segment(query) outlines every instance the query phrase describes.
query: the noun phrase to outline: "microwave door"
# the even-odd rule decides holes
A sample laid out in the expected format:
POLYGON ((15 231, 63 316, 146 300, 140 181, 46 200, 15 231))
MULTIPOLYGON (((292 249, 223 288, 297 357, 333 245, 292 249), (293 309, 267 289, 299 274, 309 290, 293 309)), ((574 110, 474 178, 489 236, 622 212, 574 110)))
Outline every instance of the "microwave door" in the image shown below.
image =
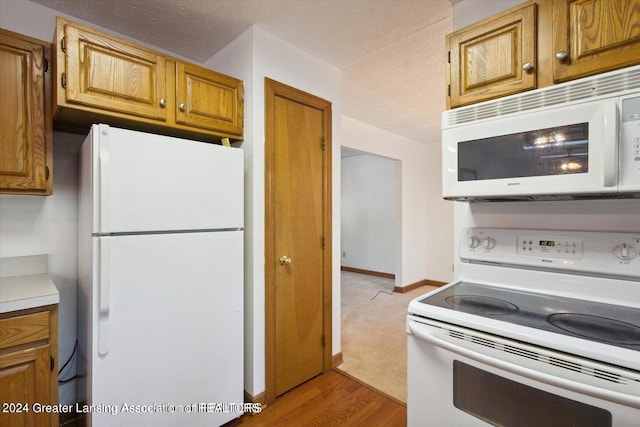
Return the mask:
POLYGON ((617 106, 615 99, 574 105, 569 107, 550 109, 451 128, 443 130, 443 197, 452 199, 469 198, 554 198, 582 194, 597 194, 617 191, 617 106))

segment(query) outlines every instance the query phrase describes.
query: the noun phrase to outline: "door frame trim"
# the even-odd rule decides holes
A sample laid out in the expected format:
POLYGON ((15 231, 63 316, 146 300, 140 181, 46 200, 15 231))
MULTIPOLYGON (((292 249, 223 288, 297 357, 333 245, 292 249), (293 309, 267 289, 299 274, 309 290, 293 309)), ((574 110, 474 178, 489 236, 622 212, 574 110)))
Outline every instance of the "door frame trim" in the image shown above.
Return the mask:
POLYGON ((276 320, 275 301, 275 269, 276 265, 275 242, 275 133, 274 118, 276 97, 282 97, 322 110, 323 118, 325 151, 323 169, 323 203, 324 207, 323 218, 324 239, 323 264, 323 332, 324 338, 323 361, 323 373, 332 369, 332 204, 332 118, 331 102, 265 77, 265 400, 268 405, 276 400, 276 371, 275 324, 276 320))

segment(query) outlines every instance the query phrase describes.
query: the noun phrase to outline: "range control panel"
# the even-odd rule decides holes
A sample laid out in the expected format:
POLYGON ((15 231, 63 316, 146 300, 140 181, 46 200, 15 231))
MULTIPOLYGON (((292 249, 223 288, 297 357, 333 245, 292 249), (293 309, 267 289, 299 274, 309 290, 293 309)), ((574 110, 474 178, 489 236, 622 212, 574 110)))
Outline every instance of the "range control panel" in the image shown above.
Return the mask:
POLYGON ((464 262, 475 262, 533 267, 554 270, 562 270, 630 277, 640 280, 640 233, 572 231, 517 229, 483 228, 468 228, 463 230, 459 247, 459 257, 464 262))
POLYGON ((549 257, 567 259, 581 259, 583 255, 583 243, 582 239, 569 237, 561 238, 550 236, 526 236, 518 237, 517 253, 523 255, 549 257))

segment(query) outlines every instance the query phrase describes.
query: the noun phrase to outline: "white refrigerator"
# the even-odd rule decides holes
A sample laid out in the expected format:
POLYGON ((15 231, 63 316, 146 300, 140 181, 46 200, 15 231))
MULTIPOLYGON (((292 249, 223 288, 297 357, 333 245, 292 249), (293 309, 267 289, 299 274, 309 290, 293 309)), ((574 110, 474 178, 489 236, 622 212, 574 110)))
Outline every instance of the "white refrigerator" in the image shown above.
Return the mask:
POLYGON ((87 413, 90 426, 217 426, 242 415, 243 382, 243 153, 241 149, 121 129, 95 124, 81 148, 80 160, 78 285, 78 411, 87 413))

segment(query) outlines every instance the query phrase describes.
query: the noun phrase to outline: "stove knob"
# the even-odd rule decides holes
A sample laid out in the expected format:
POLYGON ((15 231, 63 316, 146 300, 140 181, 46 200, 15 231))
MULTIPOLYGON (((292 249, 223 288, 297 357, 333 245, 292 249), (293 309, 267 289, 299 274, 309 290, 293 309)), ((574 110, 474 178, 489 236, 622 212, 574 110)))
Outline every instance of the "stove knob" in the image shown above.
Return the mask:
POLYGON ((632 245, 628 245, 627 243, 625 243, 616 246, 613 251, 617 258, 621 260, 627 261, 633 259, 637 254, 636 248, 632 245))
POLYGON ((490 237, 487 237, 482 240, 482 246, 486 249, 491 249, 495 247, 495 243, 496 243, 494 239, 490 237))
POLYGON ((471 236, 467 238, 466 243, 469 248, 476 248, 479 244, 480 243, 478 238, 474 236, 471 236))

